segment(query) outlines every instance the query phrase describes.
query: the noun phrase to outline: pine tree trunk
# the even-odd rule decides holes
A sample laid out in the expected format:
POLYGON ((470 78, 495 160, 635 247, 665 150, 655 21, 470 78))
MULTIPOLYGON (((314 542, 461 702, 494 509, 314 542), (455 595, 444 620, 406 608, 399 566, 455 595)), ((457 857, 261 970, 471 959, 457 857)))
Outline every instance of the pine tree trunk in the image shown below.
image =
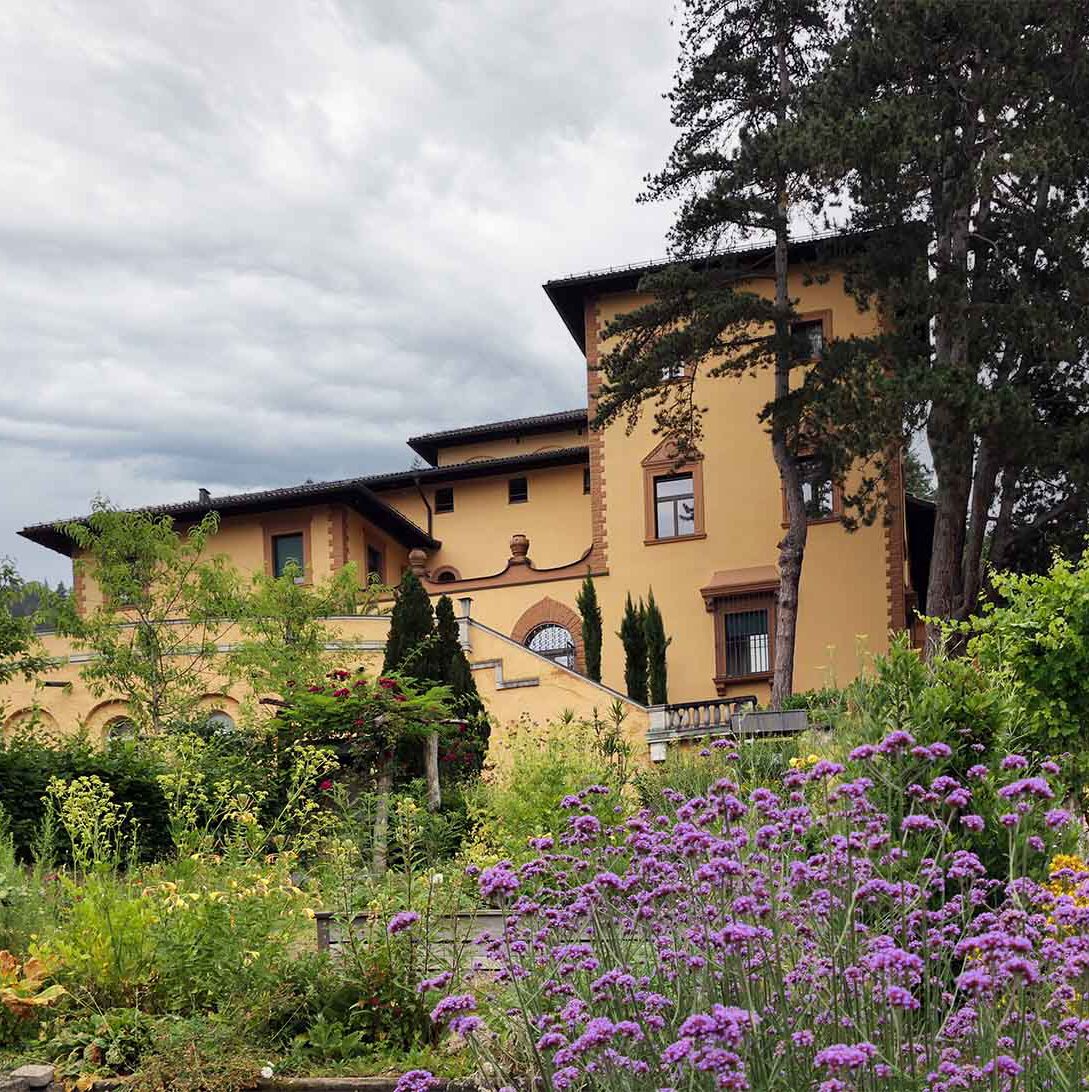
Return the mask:
MULTIPOLYGON (((784 427, 773 424, 772 435, 773 452, 786 502, 788 527, 779 544, 779 586, 775 625, 775 639, 771 705, 776 710, 792 694, 799 590, 808 527, 801 481, 796 459, 788 445, 784 427)), ((777 402, 790 394, 791 347, 790 306, 788 278, 789 268, 789 201, 786 178, 780 178, 776 221, 775 268, 776 290, 776 329, 775 398, 777 402)), ((779 125, 785 125, 786 106, 791 90, 785 38, 781 38, 777 45, 780 108, 779 125)))
POLYGON ((376 776, 377 798, 374 822, 372 846, 372 873, 376 876, 383 876, 387 870, 390 797, 393 779, 392 766, 392 755, 383 759, 376 776))
POLYGON ((437 732, 430 732, 425 739, 425 765, 427 784, 428 810, 433 813, 439 812, 441 805, 441 790, 439 776, 439 737, 437 732))

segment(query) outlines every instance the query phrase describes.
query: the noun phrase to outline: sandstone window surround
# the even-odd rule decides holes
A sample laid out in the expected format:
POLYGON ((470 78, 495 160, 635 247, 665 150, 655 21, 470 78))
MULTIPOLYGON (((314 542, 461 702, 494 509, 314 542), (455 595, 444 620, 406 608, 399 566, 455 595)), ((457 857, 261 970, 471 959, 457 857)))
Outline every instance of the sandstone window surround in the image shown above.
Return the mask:
POLYGON ((702 455, 679 458, 672 443, 667 440, 658 445, 642 462, 644 490, 645 531, 644 544, 651 545, 702 539, 706 537, 702 455))

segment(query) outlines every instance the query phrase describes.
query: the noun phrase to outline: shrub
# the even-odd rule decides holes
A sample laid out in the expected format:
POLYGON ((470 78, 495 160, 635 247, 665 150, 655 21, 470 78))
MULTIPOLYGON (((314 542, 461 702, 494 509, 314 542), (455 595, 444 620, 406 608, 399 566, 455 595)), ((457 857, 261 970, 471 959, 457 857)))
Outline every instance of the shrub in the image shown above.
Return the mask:
POLYGON ((1084 789, 1089 783, 1089 550, 1074 564, 1057 557, 1048 573, 1041 574, 995 574, 992 579, 998 601, 984 604, 981 614, 962 628, 970 637, 968 649, 983 668, 1006 679, 1024 709, 1025 746, 1040 755, 1072 753, 1070 770, 1077 783, 1079 801, 1084 801, 1084 789))
MULTIPOLYGON (((157 756, 149 746, 135 741, 119 742, 105 749, 94 746, 84 733, 54 743, 32 734, 17 734, 7 742, 0 741, 0 804, 8 815, 10 832, 20 860, 31 860, 42 819, 43 803, 50 781, 55 778, 68 782, 78 778, 95 777, 106 785, 124 815, 120 839, 129 846, 135 842, 140 859, 153 860, 166 856, 173 850, 168 807, 157 776, 163 771, 157 756)), ((51 864, 70 863, 72 845, 62 829, 54 846, 58 859, 51 864)))

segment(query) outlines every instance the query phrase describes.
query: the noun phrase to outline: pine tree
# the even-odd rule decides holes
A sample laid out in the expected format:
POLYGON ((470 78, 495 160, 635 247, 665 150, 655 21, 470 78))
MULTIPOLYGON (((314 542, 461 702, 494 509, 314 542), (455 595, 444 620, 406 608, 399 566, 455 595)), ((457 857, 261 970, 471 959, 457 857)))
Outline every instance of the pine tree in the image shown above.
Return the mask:
POLYGON ((645 628, 645 608, 641 600, 638 607, 634 606, 629 592, 626 598, 624 611, 618 635, 622 643, 625 654, 625 683, 628 697, 641 704, 647 704, 647 650, 645 628))
POLYGON ((790 244, 798 212, 819 197, 812 175, 813 145, 819 141, 799 115, 803 89, 824 58, 829 36, 831 0, 682 0, 682 41, 677 73, 670 96, 672 122, 680 132, 664 171, 652 178, 642 199, 680 202, 670 236, 671 266, 645 275, 639 287, 651 301, 611 321, 603 335, 617 340, 602 362, 605 379, 594 422, 599 428, 623 415, 632 424, 647 401, 654 401, 655 431, 668 437, 681 458, 697 454, 704 427, 696 383, 714 377, 744 378, 764 369, 774 374, 774 395, 760 415, 767 428, 786 503, 787 527, 779 545, 779 577, 772 703, 776 706, 791 693, 799 590, 808 526, 800 458, 814 454, 839 474, 853 461, 856 435, 807 427, 797 371, 815 371, 793 330, 796 313, 788 291, 790 244), (720 251, 723 242, 763 231, 774 238, 774 296, 736 286, 747 282, 743 264, 720 251), (771 336, 753 336, 762 327, 771 336))
POLYGON ((582 621, 582 633, 586 674, 591 680, 601 682, 601 664, 603 629, 603 621, 595 586, 592 578, 588 573, 577 596, 576 602, 582 621))
MULTIPOLYGON (((1084 183, 1089 174, 1089 129, 1084 122, 1089 92, 1089 25, 1082 0, 1008 0, 982 8, 964 0, 851 0, 845 5, 842 38, 831 51, 828 70, 810 89, 828 186, 845 188, 851 229, 878 234, 883 245, 867 248, 850 275, 863 299, 877 299, 905 336, 887 339, 883 361, 910 423, 925 424, 935 475, 935 523, 926 607, 928 616, 962 618, 974 611, 985 575, 984 556, 1000 566, 1015 538, 1023 542, 1082 512, 1089 461, 1089 402, 1084 379, 1089 340, 1089 317, 1083 303, 1089 289, 1089 224, 1084 183)), ((930 633, 932 649, 941 637, 936 627, 930 633)))
POLYGON ((387 639, 383 669, 385 673, 397 671, 422 681, 439 682, 435 653, 434 614, 428 595, 416 575, 410 570, 405 571, 397 591, 387 639))
POLYGON ((663 619, 651 589, 648 594, 644 618, 644 627, 647 656, 647 676, 649 703, 653 705, 664 705, 667 701, 668 684, 667 679, 667 649, 671 641, 665 634, 663 619))

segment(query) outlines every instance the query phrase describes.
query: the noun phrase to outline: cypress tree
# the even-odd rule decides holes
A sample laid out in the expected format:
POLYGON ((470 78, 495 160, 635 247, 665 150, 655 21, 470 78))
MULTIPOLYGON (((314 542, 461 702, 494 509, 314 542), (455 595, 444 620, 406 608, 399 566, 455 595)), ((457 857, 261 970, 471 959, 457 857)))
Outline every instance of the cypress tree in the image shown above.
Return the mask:
POLYGON ((647 653, 647 675, 649 703, 653 705, 661 705, 667 703, 667 662, 666 651, 671 641, 665 634, 663 618, 650 589, 648 596, 644 619, 644 628, 647 653))
POLYGON ((576 600, 582 621, 582 633, 586 673, 590 679, 600 682, 603 629, 602 616, 595 586, 592 577, 588 574, 585 579, 576 600))
POLYGON ((435 657, 440 673, 438 680, 450 688, 452 695, 452 706, 458 718, 466 722, 464 733, 460 734, 446 756, 458 777, 479 772, 486 754, 490 728, 485 707, 479 693, 467 658, 461 646, 458 625, 452 602, 448 596, 441 596, 435 607, 436 629, 435 657))
POLYGON ((647 650, 645 630, 645 608, 641 599, 638 608, 634 606, 629 592, 626 598, 625 606, 620 629, 618 633, 625 652, 625 683, 628 697, 641 704, 647 704, 647 650))
POLYGON ((418 680, 433 682, 438 681, 434 631, 434 614, 428 595, 417 577, 410 569, 403 576, 397 591, 395 604, 392 611, 383 667, 384 673, 399 671, 418 680))

